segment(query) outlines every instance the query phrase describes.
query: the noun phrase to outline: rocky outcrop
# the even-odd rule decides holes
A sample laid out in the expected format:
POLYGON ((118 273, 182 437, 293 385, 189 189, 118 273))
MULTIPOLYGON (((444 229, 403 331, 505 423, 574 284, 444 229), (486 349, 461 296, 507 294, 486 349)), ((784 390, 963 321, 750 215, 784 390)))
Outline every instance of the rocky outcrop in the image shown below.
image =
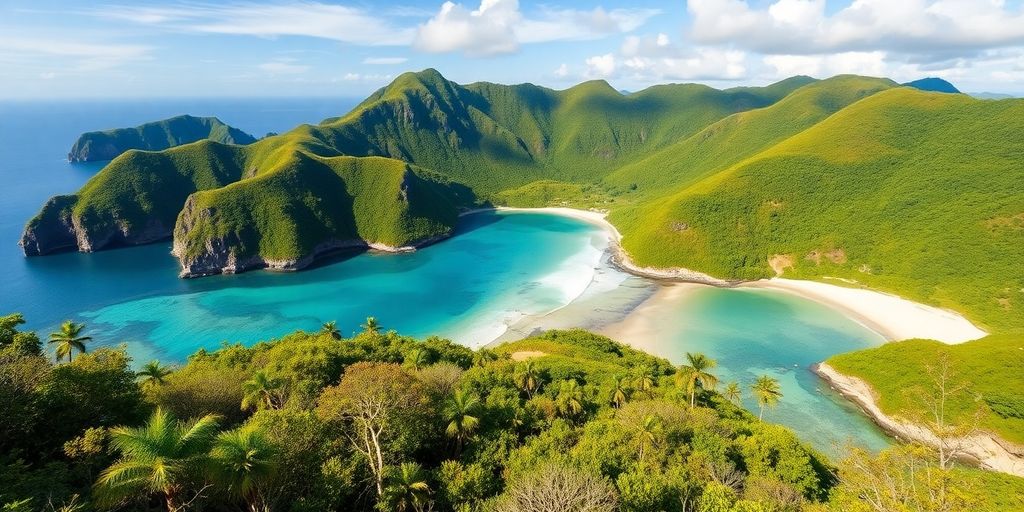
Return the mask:
POLYGON ((77 200, 77 196, 69 195, 54 196, 47 201, 41 210, 26 226, 19 242, 26 256, 37 256, 62 251, 78 249, 78 232, 72 220, 71 211, 77 200))
POLYGON ((297 258, 280 260, 270 259, 257 255, 245 258, 237 258, 235 249, 237 241, 225 239, 207 239, 204 252, 194 255, 185 254, 184 246, 176 239, 171 252, 179 259, 181 267, 179 277, 190 278, 221 274, 234 274, 257 269, 265 269, 277 271, 298 271, 310 266, 320 258, 342 250, 353 249, 372 250, 393 253, 411 252, 449 237, 451 233, 425 239, 409 245, 397 247, 358 239, 344 240, 330 240, 320 243, 309 253, 297 258))
POLYGON ((72 194, 52 197, 37 215, 26 225, 19 243, 26 256, 39 256, 63 251, 76 250, 82 252, 91 252, 111 247, 146 244, 169 238, 171 233, 165 225, 156 219, 149 219, 144 226, 134 228, 114 215, 110 220, 105 222, 84 220, 73 212, 78 198, 72 194))
POLYGON ((249 144, 256 141, 254 137, 222 122, 214 117, 196 117, 183 115, 134 127, 83 133, 74 144, 68 155, 68 160, 72 162, 83 162, 111 160, 129 150, 138 150, 157 151, 206 139, 226 144, 249 144))
MULTIPOLYGON (((886 414, 877 405, 874 392, 868 383, 858 378, 842 374, 826 363, 821 363, 812 367, 813 371, 832 386, 831 387, 856 404, 880 427, 900 439, 917 442, 931 446, 937 446, 940 440, 928 429, 886 414)), ((994 435, 981 433, 971 436, 957 439, 953 441, 962 453, 964 458, 982 468, 1024 477, 1024 447, 1016 446, 994 435)))

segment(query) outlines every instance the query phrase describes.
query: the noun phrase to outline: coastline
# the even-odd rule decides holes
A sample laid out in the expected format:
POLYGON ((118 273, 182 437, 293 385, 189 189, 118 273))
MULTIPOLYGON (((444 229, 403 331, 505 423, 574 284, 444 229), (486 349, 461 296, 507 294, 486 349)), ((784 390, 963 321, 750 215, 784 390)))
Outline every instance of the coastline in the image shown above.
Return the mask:
MULTIPOLYGON (((919 426, 885 414, 876 403, 874 391, 868 383, 858 378, 842 374, 824 362, 813 366, 812 371, 848 400, 854 403, 881 428, 897 439, 914 441, 935 447, 941 442, 933 433, 919 426)), ((1007 442, 997 436, 981 433, 948 441, 946 445, 951 445, 962 452, 962 458, 984 469, 1024 477, 1024 455, 1019 447, 1012 449, 1007 442)))
MULTIPOLYGON (((825 305, 841 313, 880 335, 889 342, 915 338, 927 338, 950 344, 956 344, 984 337, 987 333, 956 312, 919 303, 891 294, 865 288, 853 288, 815 281, 775 278, 752 281, 729 281, 685 268, 664 268, 643 267, 635 264, 621 246, 622 234, 606 219, 607 213, 563 207, 527 208, 499 207, 466 211, 462 215, 486 211, 535 212, 567 216, 602 227, 610 236, 611 263, 623 271, 638 276, 659 281, 726 287, 738 287, 764 289, 793 294, 825 305)), ((665 300, 657 292, 649 301, 665 300)))

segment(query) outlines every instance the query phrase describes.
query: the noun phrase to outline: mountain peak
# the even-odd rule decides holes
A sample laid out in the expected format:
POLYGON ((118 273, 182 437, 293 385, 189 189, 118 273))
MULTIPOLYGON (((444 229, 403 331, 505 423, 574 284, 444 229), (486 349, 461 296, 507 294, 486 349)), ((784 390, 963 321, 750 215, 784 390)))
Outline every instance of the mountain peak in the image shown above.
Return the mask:
POLYGON ((903 85, 925 91, 946 93, 957 94, 961 92, 951 83, 943 79, 936 77, 929 77, 905 83, 903 85))

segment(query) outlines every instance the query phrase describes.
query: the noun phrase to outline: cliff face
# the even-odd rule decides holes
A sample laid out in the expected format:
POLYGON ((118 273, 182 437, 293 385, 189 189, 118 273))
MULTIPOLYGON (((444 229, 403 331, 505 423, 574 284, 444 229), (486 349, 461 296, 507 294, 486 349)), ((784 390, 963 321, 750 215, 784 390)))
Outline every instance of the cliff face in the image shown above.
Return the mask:
POLYGON ((67 159, 72 162, 81 162, 110 160, 127 151, 134 149, 138 150, 157 151, 206 139, 226 144, 249 144, 256 141, 255 137, 228 125, 213 117, 196 117, 185 115, 145 124, 136 127, 84 133, 72 146, 67 159))
POLYGON ((40 213, 27 224, 19 242, 26 256, 37 256, 69 250, 89 252, 117 246, 145 244, 168 238, 171 234, 170 229, 157 219, 148 219, 146 223, 140 226, 136 226, 118 219, 115 215, 106 222, 100 221, 93 216, 82 216, 75 213, 78 197, 74 195, 65 195, 52 197, 44 206, 40 213))
POLYGON ((178 217, 174 231, 173 253, 180 261, 182 278, 222 273, 236 273, 255 268, 295 270, 307 267, 323 254, 347 248, 371 249, 393 252, 408 251, 450 236, 458 219, 458 208, 468 201, 458 195, 458 188, 427 173, 420 175, 404 163, 392 159, 343 157, 321 160, 298 155, 286 168, 266 176, 242 181, 221 189, 198 192, 188 198, 178 217))

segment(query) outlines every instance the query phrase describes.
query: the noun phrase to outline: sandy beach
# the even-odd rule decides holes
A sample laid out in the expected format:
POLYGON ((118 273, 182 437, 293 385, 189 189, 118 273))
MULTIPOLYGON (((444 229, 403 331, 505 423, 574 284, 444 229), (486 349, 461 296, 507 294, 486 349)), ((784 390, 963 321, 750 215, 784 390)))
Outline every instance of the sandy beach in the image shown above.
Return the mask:
MULTIPOLYGON (((619 244, 622 237, 616 228, 606 220, 606 213, 562 207, 534 208, 513 208, 499 207, 498 211, 542 212, 570 217, 601 226, 609 233, 613 263, 626 272, 643 277, 679 284, 664 287, 646 301, 620 325, 609 329, 640 329, 646 311, 662 309, 657 304, 676 301, 681 293, 693 286, 706 285, 760 288, 793 294, 824 304, 842 313, 881 335, 889 341, 896 341, 915 338, 928 338, 950 344, 955 344, 984 337, 987 333, 956 312, 918 303, 895 295, 864 288, 854 288, 821 282, 778 278, 754 281, 728 281, 685 268, 652 268, 635 265, 619 244)), ((640 332, 631 332, 634 340, 640 332)))

